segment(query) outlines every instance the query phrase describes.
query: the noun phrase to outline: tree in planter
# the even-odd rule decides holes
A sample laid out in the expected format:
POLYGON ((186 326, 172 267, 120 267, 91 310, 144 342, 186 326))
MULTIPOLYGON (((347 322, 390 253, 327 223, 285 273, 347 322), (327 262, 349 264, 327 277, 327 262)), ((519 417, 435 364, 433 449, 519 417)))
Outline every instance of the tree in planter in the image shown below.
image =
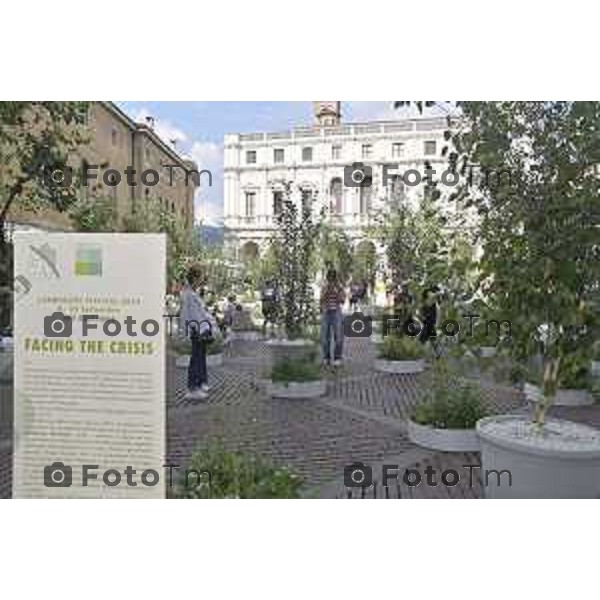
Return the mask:
POLYGON ((464 130, 454 135, 453 142, 463 163, 477 165, 487 173, 509 173, 510 177, 478 178, 477 186, 465 185, 457 193, 478 210, 480 225, 479 240, 483 249, 480 267, 489 284, 488 294, 495 308, 512 323, 512 347, 515 352, 530 354, 538 347, 542 350, 543 372, 543 399, 537 406, 533 421, 540 427, 544 425, 547 410, 557 389, 568 370, 567 356, 580 355, 589 348, 598 317, 596 310, 600 277, 600 218, 599 181, 595 167, 600 161, 600 145, 597 134, 600 123, 600 102, 469 102, 462 105, 464 130))
POLYGON ((301 189, 296 190, 299 197, 294 197, 291 183, 285 183, 281 208, 276 218, 279 227, 275 249, 275 261, 282 300, 281 317, 287 337, 291 340, 301 338, 307 327, 316 317, 316 310, 311 283, 316 256, 317 242, 321 228, 322 218, 318 218, 315 212, 316 196, 311 197, 301 189))

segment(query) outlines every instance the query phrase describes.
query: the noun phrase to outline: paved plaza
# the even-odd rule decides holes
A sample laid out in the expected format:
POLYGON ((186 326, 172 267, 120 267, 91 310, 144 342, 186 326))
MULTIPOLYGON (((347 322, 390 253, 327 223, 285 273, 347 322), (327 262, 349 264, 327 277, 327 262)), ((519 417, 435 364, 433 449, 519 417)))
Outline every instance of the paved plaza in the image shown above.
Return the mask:
MULTIPOLYGON (((406 436, 406 419, 415 403, 431 386, 431 371, 416 375, 389 375, 374 371, 375 345, 368 339, 349 339, 346 344, 346 360, 342 368, 324 370, 329 390, 324 398, 312 400, 291 400, 271 399, 266 392, 266 379, 269 368, 269 346, 263 341, 235 341, 227 351, 223 365, 209 370, 212 389, 207 400, 194 403, 184 401, 187 370, 175 366, 175 355, 169 354, 167 362, 167 427, 168 459, 185 467, 195 449, 217 442, 228 450, 255 454, 276 464, 289 467, 304 479, 303 496, 313 498, 474 498, 482 496, 477 476, 470 481, 464 465, 479 464, 479 454, 445 453, 425 450, 412 444, 406 436), (439 473, 446 469, 456 469, 461 475, 460 483, 455 487, 422 485, 409 487, 402 483, 382 488, 378 475, 383 464, 397 465, 401 473, 406 467, 422 472, 430 465, 439 473), (367 490, 348 490, 344 485, 344 467, 355 462, 361 462, 373 467, 374 486, 367 490)), ((484 374, 480 376, 484 401, 490 411, 499 412, 527 410, 521 392, 506 384, 497 384, 484 374)), ((12 449, 10 427, 0 431, 0 497, 10 497, 12 449)), ((600 406, 575 409, 553 409, 554 414, 600 426, 600 406)), ((5 377, 0 384, 0 394, 12 394, 9 380, 5 377)))

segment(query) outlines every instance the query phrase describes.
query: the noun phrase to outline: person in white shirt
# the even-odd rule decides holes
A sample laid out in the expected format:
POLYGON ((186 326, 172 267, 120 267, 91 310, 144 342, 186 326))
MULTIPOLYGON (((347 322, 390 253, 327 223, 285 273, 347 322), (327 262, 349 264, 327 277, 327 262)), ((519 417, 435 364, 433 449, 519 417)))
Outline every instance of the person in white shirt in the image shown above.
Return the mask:
POLYGON ((210 389, 208 385, 208 375, 206 361, 206 345, 212 341, 217 334, 218 328, 212 315, 207 311, 199 294, 195 291, 202 281, 202 270, 197 266, 191 266, 188 272, 186 282, 180 294, 180 333, 185 338, 191 340, 192 346, 192 352, 188 372, 188 391, 185 398, 189 400, 198 400, 205 399, 210 389))

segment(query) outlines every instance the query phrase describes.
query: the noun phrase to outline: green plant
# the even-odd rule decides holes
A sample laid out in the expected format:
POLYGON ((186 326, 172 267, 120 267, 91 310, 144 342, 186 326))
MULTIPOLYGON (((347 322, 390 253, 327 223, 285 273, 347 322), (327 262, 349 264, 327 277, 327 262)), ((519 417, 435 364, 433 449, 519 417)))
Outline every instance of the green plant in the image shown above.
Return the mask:
POLYGON ((283 196, 280 209, 276 216, 278 231, 272 245, 282 300, 280 314, 288 339, 296 339, 302 337, 305 327, 314 320, 315 310, 312 282, 312 277, 316 260, 317 245, 323 219, 315 216, 316 195, 307 190, 299 188, 293 194, 291 183, 283 182, 283 196))
POLYGON ((277 383, 303 382, 318 381, 321 377, 320 369, 314 355, 303 359, 281 359, 274 364, 271 373, 271 379, 277 383))
POLYGON ((473 429, 478 420, 486 416, 487 412, 481 402, 479 389, 476 385, 459 380, 455 381, 451 376, 446 363, 443 359, 437 359, 434 366, 432 390, 429 399, 416 406, 413 417, 414 421, 422 425, 426 425, 441 429, 473 429))
POLYGON ((302 479, 286 467, 275 466, 257 456, 228 451, 218 444, 193 453, 188 470, 188 481, 185 485, 185 476, 181 478, 174 490, 174 497, 185 499, 222 499, 226 498, 257 499, 283 498, 291 499, 299 497, 299 490, 302 484, 302 479))
POLYGON ((414 360, 423 358, 427 355, 424 346, 417 340, 408 336, 387 335, 380 345, 378 355, 381 359, 393 361, 414 360))
POLYGON ((591 374, 588 360, 582 358, 577 355, 568 355, 563 358, 562 366, 558 381, 558 387, 565 389, 589 389, 591 386, 591 374))

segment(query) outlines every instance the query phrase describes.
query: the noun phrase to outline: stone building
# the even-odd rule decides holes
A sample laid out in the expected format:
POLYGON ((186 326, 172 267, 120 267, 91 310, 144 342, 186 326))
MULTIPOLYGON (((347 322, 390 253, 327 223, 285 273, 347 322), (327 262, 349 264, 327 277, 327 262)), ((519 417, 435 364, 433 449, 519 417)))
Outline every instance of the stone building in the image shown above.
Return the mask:
POLYGON ((331 222, 343 228, 354 244, 370 243, 366 238, 367 228, 377 211, 391 199, 414 202, 423 194, 424 185, 414 185, 418 175, 424 181, 426 164, 437 171, 433 177, 438 179, 447 166, 447 159, 440 157, 447 123, 444 117, 427 115, 384 122, 343 123, 340 101, 319 101, 313 103, 314 124, 288 131, 226 135, 224 142, 224 220, 226 245, 239 257, 252 257, 261 252, 276 225, 275 214, 282 197, 282 182, 290 182, 304 194, 314 197, 319 209, 324 207, 331 222), (364 178, 363 186, 352 180, 353 175, 364 178))
MULTIPOLYGON (((69 156, 68 163, 74 171, 81 173, 85 167, 89 173, 88 186, 81 186, 82 196, 108 197, 113 201, 116 213, 120 219, 135 212, 137 206, 150 198, 155 199, 162 207, 176 215, 187 227, 192 227, 194 222, 194 196, 199 177, 195 163, 182 157, 154 132, 152 118, 145 123, 136 123, 111 102, 93 102, 90 107, 87 124, 89 140, 69 156), (129 179, 136 182, 136 186, 128 185, 126 171, 128 167, 136 171, 129 179), (158 174, 158 182, 152 185, 156 179, 151 170, 158 174), (147 184, 141 179, 144 172, 147 184)), ((9 229, 24 228, 50 230, 69 230, 71 226, 67 215, 53 210, 30 212, 14 210, 9 215, 9 229)))

